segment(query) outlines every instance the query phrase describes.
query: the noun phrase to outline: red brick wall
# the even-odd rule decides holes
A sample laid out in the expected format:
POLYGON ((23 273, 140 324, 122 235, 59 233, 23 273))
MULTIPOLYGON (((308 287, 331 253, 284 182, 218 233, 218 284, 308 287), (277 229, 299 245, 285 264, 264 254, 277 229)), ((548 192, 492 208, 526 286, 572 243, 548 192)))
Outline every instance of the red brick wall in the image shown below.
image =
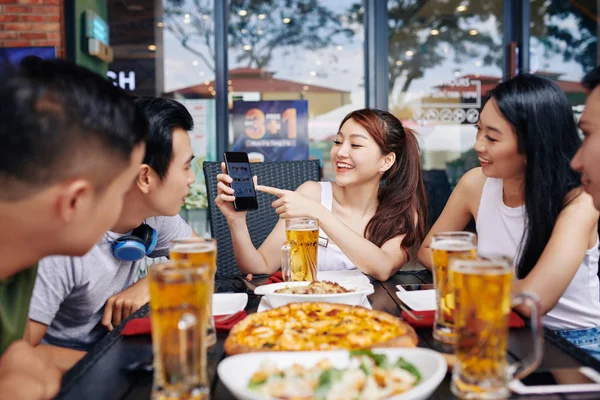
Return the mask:
POLYGON ((57 55, 64 58, 65 52, 63 0, 0 0, 0 47, 21 47, 52 46, 56 47, 57 55))

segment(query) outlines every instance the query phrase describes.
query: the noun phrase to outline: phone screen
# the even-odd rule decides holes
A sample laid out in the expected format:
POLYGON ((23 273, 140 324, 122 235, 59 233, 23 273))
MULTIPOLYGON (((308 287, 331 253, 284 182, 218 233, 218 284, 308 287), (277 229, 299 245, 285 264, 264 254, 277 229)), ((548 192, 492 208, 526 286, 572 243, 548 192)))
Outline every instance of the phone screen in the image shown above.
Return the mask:
POLYGON ((228 172, 232 179, 231 187, 235 190, 234 196, 237 198, 242 197, 255 197, 256 195, 253 183, 249 165, 248 163, 238 162, 228 162, 228 172))
POLYGON ((552 369, 548 371, 537 371, 520 380, 526 386, 546 386, 550 385, 595 384, 599 384, 591 379, 576 368, 564 368, 560 369, 552 369))
POLYGON ((225 152, 224 157, 228 174, 232 179, 230 185, 234 192, 235 199, 233 204, 236 211, 254 210, 258 209, 258 204, 251 171, 250 165, 247 154, 243 152, 225 152))

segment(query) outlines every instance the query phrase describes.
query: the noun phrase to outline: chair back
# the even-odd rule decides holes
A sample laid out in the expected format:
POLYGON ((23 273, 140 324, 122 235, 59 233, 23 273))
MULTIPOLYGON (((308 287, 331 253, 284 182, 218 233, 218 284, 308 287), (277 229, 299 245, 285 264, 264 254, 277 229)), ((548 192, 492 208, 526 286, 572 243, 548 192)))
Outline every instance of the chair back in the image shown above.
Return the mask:
POLYGON ((424 170, 422 175, 427 199, 428 211, 427 232, 430 229, 440 215, 451 193, 451 189, 446 171, 439 169, 432 170, 424 170))
MULTIPOLYGON (((217 195, 217 174, 222 173, 220 162, 203 162, 203 168, 205 177, 211 232, 212 236, 217 242, 217 278, 222 279, 240 274, 234 255, 229 227, 226 220, 214 202, 217 195)), ((252 174, 257 176, 259 184, 289 190, 296 190, 298 186, 307 181, 320 181, 320 165, 318 160, 254 163, 251 166, 252 174)), ((258 210, 247 211, 247 226, 254 246, 258 249, 280 219, 271 205, 274 200, 274 196, 263 193, 257 192, 258 210)))
MULTIPOLYGON (((428 212, 427 230, 428 232, 441 214, 452 192, 448 177, 446 170, 440 169, 435 169, 431 170, 423 170, 423 179, 427 198, 428 212)), ((472 218, 464 229, 466 231, 476 233, 476 227, 475 220, 472 218)))

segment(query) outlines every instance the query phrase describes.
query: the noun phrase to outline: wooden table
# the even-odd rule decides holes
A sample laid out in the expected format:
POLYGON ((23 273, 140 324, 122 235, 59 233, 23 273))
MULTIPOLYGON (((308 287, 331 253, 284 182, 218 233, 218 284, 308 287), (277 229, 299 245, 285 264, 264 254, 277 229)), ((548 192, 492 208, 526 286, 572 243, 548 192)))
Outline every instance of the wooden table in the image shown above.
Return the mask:
MULTIPOLYGON (((152 356, 151 340, 149 336, 124 337, 119 335, 117 329, 101 341, 71 370, 64 376, 62 389, 58 397, 60 399, 86 400, 104 399, 150 399, 153 373, 145 371, 129 372, 127 367, 140 361, 151 360, 152 356)), ((396 315, 400 315, 399 301, 395 294, 397 284, 431 283, 431 275, 426 272, 411 272, 399 272, 386 282, 374 282, 375 291, 369 298, 373 308, 396 315)), ((546 340, 544 347, 544 359, 539 369, 587 365, 599 370, 600 364, 588 358, 579 350, 563 341, 556 344, 546 340)), ((217 344, 208 353, 208 376, 211 383, 211 398, 221 400, 234 399, 218 378, 216 372, 217 364, 224 358, 223 343, 228 334, 219 332, 217 344)), ((516 330, 512 330, 509 336, 509 361, 513 362, 528 356, 531 343, 528 327, 516 330)), ((432 329, 416 329, 420 339, 419 347, 434 349, 440 351, 450 351, 432 338, 432 329)), ((527 399, 561 400, 588 399, 600 399, 600 393, 589 394, 538 396, 528 396, 527 399)), ((436 390, 433 399, 451 399, 455 398, 450 391, 450 373, 436 390)), ((256 311, 260 300, 258 296, 250 295, 246 311, 251 313, 256 311)), ((131 317, 142 316, 148 312, 147 305, 131 317)), ((265 279, 254 282, 261 285, 265 279)))

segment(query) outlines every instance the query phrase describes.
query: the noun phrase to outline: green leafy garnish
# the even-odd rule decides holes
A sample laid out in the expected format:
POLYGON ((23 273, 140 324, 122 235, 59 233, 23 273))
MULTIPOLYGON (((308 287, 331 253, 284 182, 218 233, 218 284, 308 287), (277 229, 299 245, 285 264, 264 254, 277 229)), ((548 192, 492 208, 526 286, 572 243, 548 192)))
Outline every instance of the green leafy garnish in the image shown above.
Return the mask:
POLYGON ((248 387, 251 390, 256 390, 258 389, 268 381, 267 377, 263 378, 265 379, 254 380, 250 380, 248 387))
POLYGON ((405 370, 411 374, 416 377, 417 381, 418 384, 421 380, 421 375, 418 369, 411 363, 407 361, 401 357, 399 357, 395 364, 396 367, 400 368, 405 370))
POLYGON ((372 368, 368 365, 363 362, 363 363, 360 364, 359 368, 368 376, 372 374, 373 372, 372 368))
POLYGON ((371 358, 378 367, 385 369, 388 367, 388 363, 386 355, 382 354, 374 354, 371 350, 367 349, 362 349, 358 350, 350 350, 350 357, 365 356, 371 358))
POLYGON ((314 395, 315 400, 322 400, 326 399, 327 394, 334 382, 339 380, 342 378, 343 372, 342 370, 332 368, 326 370, 322 372, 319 378, 319 384, 315 390, 314 395))

